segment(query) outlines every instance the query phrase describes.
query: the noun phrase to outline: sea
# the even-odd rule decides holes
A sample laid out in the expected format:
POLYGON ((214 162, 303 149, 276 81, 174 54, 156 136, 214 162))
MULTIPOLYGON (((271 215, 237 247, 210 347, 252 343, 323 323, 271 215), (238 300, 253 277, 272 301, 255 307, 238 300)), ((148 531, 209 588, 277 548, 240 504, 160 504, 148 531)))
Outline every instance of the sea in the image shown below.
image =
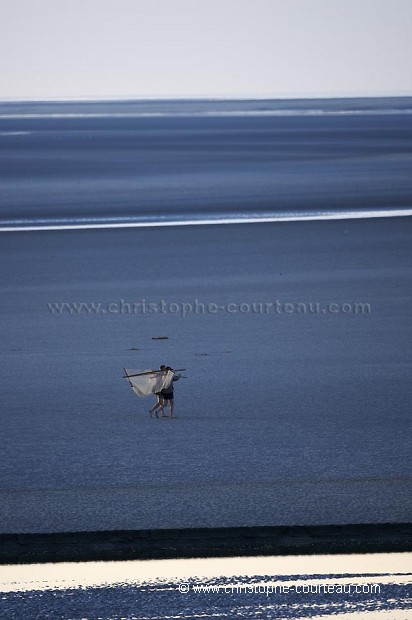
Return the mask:
MULTIPOLYGON (((412 209, 412 97, 291 100, 246 100, 70 101, 0 102, 0 231, 18 230, 172 225, 297 218, 410 214, 412 209)), ((411 583, 409 575, 361 573, 300 573, 293 576, 277 575, 275 581, 283 586, 324 581, 341 584, 359 580, 361 584, 380 583, 380 591, 307 591, 303 597, 294 590, 287 595, 272 591, 274 576, 257 571, 246 579, 240 572, 235 582, 245 588, 232 591, 233 580, 217 574, 206 582, 194 581, 194 575, 184 582, 171 580, 54 587, 48 584, 7 588, 0 582, 0 617, 9 619, 168 620, 174 619, 297 618, 396 620, 412 618, 411 583), (194 584, 216 587, 214 591, 194 591, 194 584), (263 589, 246 590, 252 585, 263 589)))
MULTIPOLYGON (((264 573, 264 568, 271 565, 286 568, 283 558, 243 558, 221 559, 214 563, 215 576, 204 577, 182 575, 170 578, 171 561, 159 561, 159 577, 153 577, 157 562, 124 562, 113 562, 103 568, 98 563, 57 566, 52 577, 52 565, 44 571, 40 565, 38 575, 33 565, 31 581, 18 580, 19 568, 8 576, 15 579, 4 584, 0 604, 4 618, 83 620, 177 620, 254 619, 271 620, 282 619, 297 620, 311 618, 322 620, 409 620, 411 616, 411 595, 412 573, 404 571, 388 572, 389 566, 394 564, 401 568, 400 554, 389 554, 375 561, 376 569, 365 573, 347 572, 271 575, 264 573), (261 563, 262 573, 245 575, 244 570, 250 560, 255 568, 261 563), (238 566, 238 574, 228 574, 227 566, 236 570, 238 566), (386 572, 380 572, 385 561, 388 563, 386 572)), ((199 560, 176 561, 176 574, 189 563, 192 570, 210 573, 213 560, 199 560)), ((349 561, 338 555, 337 563, 330 555, 318 565, 342 566, 349 561)), ((365 559, 358 555, 353 557, 352 566, 374 564, 372 553, 365 559)), ((315 565, 313 558, 307 558, 305 563, 302 557, 297 559, 296 566, 303 563, 315 565)), ((26 578, 31 574, 25 569, 26 578)), ((291 566, 290 558, 285 561, 291 566)))
POLYGON ((0 228, 138 225, 214 222, 355 213, 378 213, 408 211, 412 206, 412 97, 288 100, 208 100, 0 102, 0 228))

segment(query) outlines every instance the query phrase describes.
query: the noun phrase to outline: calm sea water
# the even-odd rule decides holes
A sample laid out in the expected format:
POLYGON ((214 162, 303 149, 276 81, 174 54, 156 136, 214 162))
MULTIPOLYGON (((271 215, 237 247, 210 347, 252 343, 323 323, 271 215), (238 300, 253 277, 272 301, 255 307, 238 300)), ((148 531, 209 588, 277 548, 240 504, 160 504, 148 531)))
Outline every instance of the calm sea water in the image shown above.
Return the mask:
POLYGON ((247 578, 218 578, 206 581, 192 580, 184 582, 163 582, 134 585, 126 584, 88 588, 50 589, 43 591, 30 591, 10 592, 1 596, 0 605, 4 618, 48 618, 70 620, 135 620, 196 619, 210 620, 218 618, 257 618, 267 620, 285 618, 297 620, 301 618, 347 619, 382 620, 407 620, 412 612, 411 587, 410 575, 371 575, 365 579, 359 575, 310 575, 276 578, 258 575, 247 578), (216 591, 193 591, 194 584, 198 588, 205 586, 216 591), (341 592, 326 591, 329 586, 341 592), (287 594, 279 588, 290 587, 287 594), (297 586, 298 592, 292 591, 297 586), (359 591, 355 591, 355 583, 359 591))
MULTIPOLYGON (((164 102, 0 104, 0 225, 11 226, 33 223, 112 222, 276 214, 366 209, 410 208, 412 204, 412 101, 408 99, 270 102, 164 102)), ((410 584, 395 577, 382 585, 378 595, 369 592, 324 594, 288 595, 244 592, 229 594, 223 588, 229 581, 220 578, 207 583, 221 586, 221 591, 213 594, 181 593, 176 582, 8 592, 0 595, 0 616, 5 618, 126 619, 203 618, 266 618, 347 617, 353 616, 401 620, 411 613, 410 584)), ((269 584, 274 577, 255 575, 246 582, 269 584)), ((247 583, 240 577, 236 582, 247 583)))
POLYGON ((215 217, 252 217, 278 214, 332 212, 341 210, 410 208, 412 204, 412 98, 258 101, 204 101, 0 103, 0 226, 34 223, 118 222, 215 217))

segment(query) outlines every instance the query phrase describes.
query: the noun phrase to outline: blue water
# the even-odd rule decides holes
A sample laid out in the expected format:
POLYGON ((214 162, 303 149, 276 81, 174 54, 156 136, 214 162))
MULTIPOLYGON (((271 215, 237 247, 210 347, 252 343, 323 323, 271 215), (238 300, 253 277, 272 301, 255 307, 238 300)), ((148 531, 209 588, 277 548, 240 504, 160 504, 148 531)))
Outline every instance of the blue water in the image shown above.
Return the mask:
MULTIPOLYGON (((288 230, 289 238, 274 230, 230 231, 230 239, 205 230, 200 240, 176 233, 169 248, 164 232, 155 232, 146 243, 138 235, 25 238, 4 240, 3 281, 8 291, 3 309, 4 391, 8 415, 4 417, 2 528, 8 531, 38 529, 74 528, 153 526, 203 519, 207 524, 282 521, 348 521, 404 520, 409 512, 407 483, 409 474, 407 426, 409 406, 407 351, 409 328, 409 231, 391 222, 371 226, 328 227, 326 235, 288 230), (220 302, 220 298, 266 301, 268 293, 286 300, 320 294, 327 300, 364 298, 373 303, 374 314, 364 320, 335 317, 315 324, 308 318, 245 324, 192 316, 183 327, 179 318, 168 315, 155 325, 136 317, 55 318, 46 312, 46 302, 55 300, 168 298, 180 301, 183 278, 186 294, 220 302), (182 385, 179 405, 184 411, 175 428, 154 427, 120 382, 124 363, 157 362, 166 355, 190 365, 193 387, 197 371, 208 378, 197 392, 182 385), (229 368, 230 387, 249 370, 251 350, 257 369, 275 364, 279 397, 274 406, 262 386, 250 378, 240 402, 232 404, 230 388, 215 382, 220 370, 229 368), (153 287, 154 254, 164 267, 164 280, 159 290, 153 287), (126 271, 129 264, 145 266, 138 284, 126 271), (209 410, 200 409, 212 392, 218 395, 209 410), (175 337, 168 341, 151 341, 152 336, 167 333, 175 337), (307 274, 309 279, 302 292, 295 284, 307 274), (257 397, 259 424, 253 417, 257 397), (312 278, 319 271, 322 288, 312 278), (339 277, 324 272, 331 267, 339 277)), ((249 102, 0 103, 0 226, 40 223, 147 221, 367 209, 404 209, 412 207, 412 99, 249 102)), ((180 594, 175 582, 7 593, 0 595, 0 617, 9 618, 242 618, 293 618, 352 612, 398 610, 401 619, 411 610, 406 584, 382 584, 380 595, 360 594, 290 596, 257 594, 180 594)), ((255 576, 260 583, 273 578, 255 576)))
POLYGON ((0 226, 88 222, 116 222, 237 217, 262 217, 275 214, 334 212, 341 210, 378 209, 404 209, 412 207, 412 98, 256 101, 205 101, 0 103, 0 226))
MULTIPOLYGON (((410 583, 397 583, 397 577, 393 575, 393 583, 381 583, 379 593, 364 592, 340 593, 336 592, 306 593, 264 591, 265 584, 273 583, 273 577, 256 575, 248 578, 218 578, 204 582, 197 579, 186 582, 189 593, 179 592, 178 582, 162 582, 137 585, 123 584, 90 588, 3 593, 0 600, 0 610, 5 618, 22 618, 39 619, 48 618, 69 620, 156 620, 170 618, 187 620, 197 618, 208 620, 219 618, 259 618, 270 620, 280 618, 292 619, 329 616, 345 619, 347 613, 376 612, 373 618, 388 617, 384 612, 393 612, 392 618, 406 619, 412 611, 412 601, 410 595, 410 583), (194 584, 199 585, 203 583, 220 586, 220 592, 200 593, 192 590, 194 584), (256 591, 230 591, 228 587, 236 583, 256 587, 256 591)), ((286 585, 297 577, 279 577, 275 580, 286 585)), ((319 579, 319 575, 302 577, 304 579, 319 579)), ((340 576, 326 575, 330 579, 335 577, 338 585, 340 576)), ((379 584, 379 575, 370 582, 379 584)), ((356 575, 350 582, 356 583, 356 575)))

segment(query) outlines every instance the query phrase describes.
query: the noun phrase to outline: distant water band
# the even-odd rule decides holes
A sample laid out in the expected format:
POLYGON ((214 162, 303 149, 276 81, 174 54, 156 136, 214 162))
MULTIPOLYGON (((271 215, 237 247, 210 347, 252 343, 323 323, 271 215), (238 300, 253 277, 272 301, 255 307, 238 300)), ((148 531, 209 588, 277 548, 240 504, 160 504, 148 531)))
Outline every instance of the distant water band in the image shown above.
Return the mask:
POLYGON ((169 217, 148 218, 136 217, 104 217, 45 219, 36 218, 28 219, 0 220, 0 232, 16 232, 50 230, 65 230, 111 228, 144 228, 159 227, 244 224, 328 220, 338 220, 398 217, 412 216, 412 208, 394 209, 343 211, 324 211, 280 213, 271 213, 251 215, 250 214, 222 215, 213 217, 201 216, 197 218, 190 216, 185 218, 169 217))

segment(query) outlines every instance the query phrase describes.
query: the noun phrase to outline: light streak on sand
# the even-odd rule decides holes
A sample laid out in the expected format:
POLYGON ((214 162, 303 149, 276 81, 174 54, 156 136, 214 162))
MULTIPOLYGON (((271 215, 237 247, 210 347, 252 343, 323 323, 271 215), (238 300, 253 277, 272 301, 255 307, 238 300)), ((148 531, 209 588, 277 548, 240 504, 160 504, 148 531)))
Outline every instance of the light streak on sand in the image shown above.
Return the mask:
POLYGON ((116 220, 108 221, 103 218, 88 218, 49 224, 41 223, 23 222, 18 225, 12 222, 8 225, 0 225, 0 232, 27 232, 38 231, 96 229, 137 228, 172 227, 181 226, 223 225, 263 223, 332 220, 366 219, 377 218, 402 217, 412 216, 412 208, 410 209, 397 209, 360 211, 311 213, 301 214, 285 214, 250 217, 229 217, 202 219, 186 219, 143 221, 122 221, 116 220))
MULTIPOLYGON (((278 577, 297 575, 311 575, 306 579, 297 579, 296 583, 315 583, 320 580, 324 583, 390 583, 405 584, 412 583, 412 575, 410 571, 412 564, 412 553, 377 553, 375 554, 325 555, 315 556, 280 556, 192 559, 59 563, 53 563, 30 565, 8 565, 0 566, 0 592, 10 592, 83 587, 94 587, 122 584, 164 583, 192 579, 251 577, 259 575, 278 577), (351 577, 329 577, 326 575, 343 575, 347 573, 351 577), (316 573, 323 576, 317 578, 316 573)), ((265 581, 266 585, 279 583, 275 578, 273 582, 265 581)), ((288 581, 288 586, 296 581, 288 581)))

